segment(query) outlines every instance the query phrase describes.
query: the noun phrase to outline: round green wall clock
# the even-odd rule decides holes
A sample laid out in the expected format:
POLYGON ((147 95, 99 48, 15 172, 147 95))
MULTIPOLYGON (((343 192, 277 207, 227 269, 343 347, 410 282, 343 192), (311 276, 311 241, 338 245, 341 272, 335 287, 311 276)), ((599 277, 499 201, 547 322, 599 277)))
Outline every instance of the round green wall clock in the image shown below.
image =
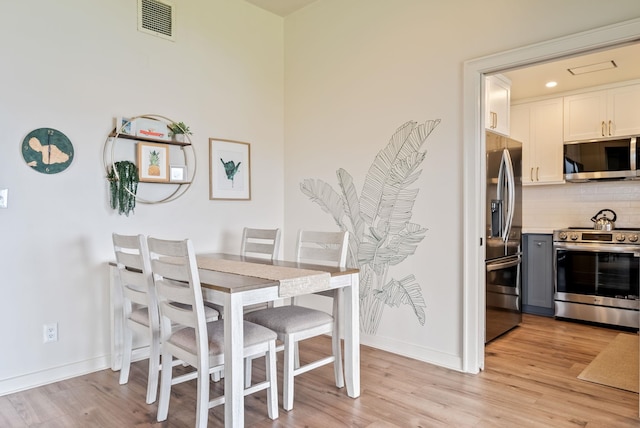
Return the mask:
POLYGON ((51 128, 40 128, 32 131, 24 138, 22 145, 22 154, 24 159, 28 166, 41 173, 48 174, 54 174, 64 171, 72 162, 74 155, 73 145, 66 135, 59 131, 51 128))

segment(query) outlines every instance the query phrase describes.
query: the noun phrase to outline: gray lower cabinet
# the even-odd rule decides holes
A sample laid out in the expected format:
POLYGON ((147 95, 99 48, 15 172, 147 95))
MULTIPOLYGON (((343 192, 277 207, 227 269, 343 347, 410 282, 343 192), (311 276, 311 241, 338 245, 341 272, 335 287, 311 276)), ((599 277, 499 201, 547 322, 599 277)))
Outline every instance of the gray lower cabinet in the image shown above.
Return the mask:
POLYGON ((547 316, 554 316, 553 259, 552 234, 523 234, 523 244, 524 252, 523 257, 522 294, 523 304, 522 308, 523 312, 533 314, 547 316))

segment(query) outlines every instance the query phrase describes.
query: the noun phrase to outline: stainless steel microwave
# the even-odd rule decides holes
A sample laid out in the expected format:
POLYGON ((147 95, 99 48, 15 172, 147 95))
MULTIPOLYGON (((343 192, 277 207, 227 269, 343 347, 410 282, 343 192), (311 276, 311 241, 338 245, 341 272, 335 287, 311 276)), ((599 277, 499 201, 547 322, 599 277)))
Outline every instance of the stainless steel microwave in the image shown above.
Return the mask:
POLYGON ((579 182, 593 180, 606 180, 635 179, 638 175, 637 166, 639 162, 636 146, 637 137, 628 137, 603 141, 573 142, 564 144, 564 172, 566 181, 579 182))

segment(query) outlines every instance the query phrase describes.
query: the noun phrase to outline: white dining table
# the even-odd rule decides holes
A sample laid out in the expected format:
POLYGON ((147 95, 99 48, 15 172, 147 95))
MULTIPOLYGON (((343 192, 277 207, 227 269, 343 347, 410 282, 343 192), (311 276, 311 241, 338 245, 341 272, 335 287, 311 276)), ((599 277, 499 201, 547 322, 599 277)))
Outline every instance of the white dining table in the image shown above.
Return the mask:
MULTIPOLYGON (((274 261, 220 253, 198 254, 199 275, 204 298, 223 307, 225 335, 224 356, 225 363, 224 380, 225 402, 225 427, 244 427, 244 372, 243 349, 243 318, 245 306, 280 300, 280 283, 274 280, 218 271, 201 266, 211 266, 210 259, 221 259, 324 272, 330 273, 330 289, 343 289, 344 293, 341 317, 344 330, 344 369, 347 397, 358 398, 360 394, 359 270, 351 268, 342 268, 278 260, 274 261)), ((112 291, 112 370, 119 370, 121 363, 122 318, 121 303, 117 285, 117 273, 111 272, 112 291)), ((311 293, 302 287, 295 294, 302 295, 311 293)))
MULTIPOLYGON (((224 306, 225 332, 225 427, 244 427, 244 393, 243 336, 243 324, 244 306, 273 301, 280 299, 279 282, 275 281, 199 268, 199 274, 205 300, 224 306)), ((224 254, 198 254, 198 263, 206 264, 206 257, 228 259, 254 263, 326 272, 331 273, 330 288, 342 288, 344 292, 344 301, 342 318, 344 329, 344 359, 345 381, 348 396, 354 398, 360 395, 359 313, 359 271, 355 269, 332 267, 284 261, 256 259, 224 254)), ((309 294, 302 288, 298 294, 309 294)))

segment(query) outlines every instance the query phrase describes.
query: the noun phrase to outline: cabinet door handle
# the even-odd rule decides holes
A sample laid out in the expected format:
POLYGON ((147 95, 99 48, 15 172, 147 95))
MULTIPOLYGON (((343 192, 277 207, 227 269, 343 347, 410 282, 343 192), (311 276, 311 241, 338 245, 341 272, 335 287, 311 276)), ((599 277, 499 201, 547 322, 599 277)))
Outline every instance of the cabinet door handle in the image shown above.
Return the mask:
POLYGON ((539 181, 539 167, 536 167, 536 181, 539 181))
POLYGON ((532 167, 531 166, 530 175, 530 180, 531 182, 535 181, 533 179, 533 172, 534 168, 532 167))
POLYGON ((613 121, 609 120, 608 125, 608 135, 611 136, 612 134, 612 122, 613 121))
POLYGON ((606 126, 604 121, 602 121, 601 124, 601 136, 605 136, 605 126, 606 126))
POLYGON ((542 242, 538 242, 535 244, 539 247, 543 246, 542 245, 542 242))

